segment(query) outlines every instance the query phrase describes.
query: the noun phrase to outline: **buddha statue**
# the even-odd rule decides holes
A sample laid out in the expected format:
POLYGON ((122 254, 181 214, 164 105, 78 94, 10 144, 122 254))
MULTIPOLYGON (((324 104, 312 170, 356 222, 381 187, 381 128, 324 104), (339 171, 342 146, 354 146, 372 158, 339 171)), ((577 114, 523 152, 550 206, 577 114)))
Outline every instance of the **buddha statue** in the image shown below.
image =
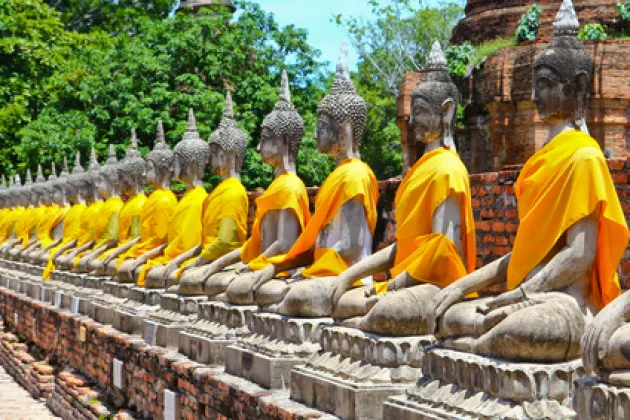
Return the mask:
POLYGON ((10 178, 9 187, 6 191, 6 202, 10 210, 7 217, 3 223, 5 223, 3 228, 4 236, 0 245, 0 255, 4 257, 6 251, 10 249, 15 242, 17 237, 16 226, 25 211, 24 205, 25 201, 24 195, 22 193, 22 186, 20 176, 16 175, 15 179, 10 178))
POLYGON ((117 271, 116 279, 121 282, 134 282, 133 273, 149 259, 159 255, 167 243, 170 220, 177 205, 177 199, 174 193, 170 190, 170 186, 174 155, 166 141, 162 121, 158 121, 155 147, 146 157, 146 181, 153 191, 149 196, 142 208, 140 216, 140 240, 135 243, 127 250, 121 253, 116 259, 108 263, 108 275, 113 269, 117 271))
POLYGON ((193 288, 174 286, 169 291, 187 295, 202 294, 201 286, 203 269, 230 252, 240 249, 247 237, 247 218, 249 202, 246 190, 240 181, 240 172, 247 147, 247 134, 238 128, 234 119, 234 112, 231 94, 228 90, 225 103, 224 114, 218 128, 211 134, 209 142, 211 174, 220 176, 222 180, 212 191, 205 200, 203 206, 203 220, 202 243, 171 261, 172 265, 178 264, 183 269, 171 271, 166 286, 177 284, 183 270, 186 270, 186 286, 192 283, 197 286, 193 288))
MULTIPOLYGON (((424 153, 417 162, 410 162, 410 169, 402 180, 395 197, 396 220, 396 241, 391 245, 354 265, 339 275, 331 288, 334 318, 345 318, 359 314, 364 316, 348 319, 344 324, 370 332, 389 335, 415 335, 427 333, 427 324, 418 320, 426 320, 431 300, 436 293, 474 269, 476 258, 476 244, 468 172, 456 152, 453 139, 454 120, 459 94, 448 73, 446 60, 439 43, 435 41, 421 80, 412 92, 410 127, 415 139, 424 153), (387 270, 393 275, 391 281, 374 284, 369 299, 347 291, 362 278, 387 270)), ((300 309, 288 306, 281 308, 282 312, 290 314, 300 309)), ((286 297, 300 292, 301 285, 293 288, 286 297)))
MULTIPOLYGON (((337 167, 324 181, 316 198, 315 212, 288 253, 268 258, 262 256, 259 261, 263 268, 250 274, 255 278, 252 287, 243 288, 235 281, 231 283, 226 292, 226 298, 229 303, 249 304, 255 296, 255 302, 261 307, 281 311, 286 305, 300 307, 293 313, 303 316, 319 316, 323 313, 330 313, 330 300, 327 288, 331 281, 349 267, 368 257, 372 251, 372 239, 377 217, 378 185, 372 170, 360 160, 359 147, 366 114, 366 103, 357 93, 354 85, 349 76, 347 60, 347 45, 343 43, 335 79, 330 92, 319 104, 316 137, 319 151, 335 158, 337 167), (289 289, 299 284, 304 293, 300 296, 292 295, 289 289), (274 278, 280 274, 295 269, 300 269, 288 278, 274 278)), ((371 278, 361 280, 361 288, 371 284, 371 278)))
MULTIPOLYGON (((310 218, 307 192, 303 182, 296 174, 296 159, 304 133, 304 122, 291 102, 288 75, 283 71, 281 80, 280 99, 272 112, 263 121, 261 128, 261 138, 258 149, 263 161, 276 169, 274 180, 262 195, 256 199, 256 214, 251 236, 243 246, 228 253, 209 264, 191 269, 187 267, 180 279, 178 293, 183 295, 192 294, 203 294, 214 296, 224 292, 237 273, 236 269, 226 269, 234 264, 239 263, 239 274, 250 270, 248 264, 256 267, 258 257, 262 255, 267 258, 287 253, 310 218)), ((240 283, 245 288, 251 289, 252 276, 245 276, 245 281, 240 283)))
POLYGON ((47 209, 37 228, 37 242, 30 248, 24 251, 23 259, 30 262, 35 262, 39 260, 38 256, 59 243, 60 243, 62 235, 62 222, 65 215, 69 209, 69 205, 66 200, 63 186, 65 183, 64 179, 67 175, 67 172, 63 171, 60 178, 57 177, 55 164, 53 163, 48 181, 43 185, 44 193, 44 198, 47 209))
MULTIPOLYGON (((57 270, 71 270, 77 256, 85 252, 93 247, 96 239, 96 232, 95 228, 97 223, 102 224, 102 219, 99 221, 104 203, 100 196, 98 186, 100 175, 101 167, 97 160, 95 149, 92 147, 88 169, 86 172, 80 172, 70 178, 70 183, 79 191, 78 193, 85 202, 87 206, 81 214, 78 231, 75 244, 64 252, 56 257, 54 261, 57 270)), ((81 165, 75 165, 75 169, 81 165)))
POLYGON ((43 175, 40 164, 35 182, 33 182, 31 173, 29 168, 27 172, 25 187, 22 191, 26 202, 25 206, 26 210, 16 225, 17 243, 13 244, 8 253, 7 257, 14 260, 19 259, 19 256, 23 250, 29 247, 36 242, 36 232, 37 226, 42 217, 45 210, 42 199, 44 190, 42 188, 43 184, 46 180, 43 175))
MULTIPOLYGON (((85 179, 85 172, 80 162, 81 156, 79 150, 76 155, 72 173, 65 177, 62 175, 60 180, 57 184, 56 191, 62 196, 61 201, 69 204, 70 208, 60 224, 62 228, 62 237, 60 243, 41 253, 40 259, 40 263, 46 265, 42 275, 45 280, 49 280, 51 272, 56 269, 55 264, 56 259, 67 251, 78 246, 82 246, 84 243, 79 243, 84 233, 81 229, 81 219, 83 214, 87 207, 84 195, 83 179, 85 179)), ((64 172, 67 173, 67 161, 64 162, 64 172)))
POLYGON ((428 320, 430 331, 435 331, 443 346, 483 356, 521 362, 558 363, 578 358, 580 354, 580 341, 585 328, 595 314, 621 293, 615 269, 626 249, 629 236, 624 215, 600 146, 588 133, 585 122, 585 106, 594 62, 577 37, 579 25, 571 0, 564 0, 554 24, 554 37, 533 63, 533 97, 540 119, 549 131, 548 141, 525 164, 514 187, 517 198, 520 224, 511 253, 451 284, 437 293, 432 300, 433 309, 428 320), (508 291, 494 297, 464 300, 466 295, 505 283, 508 291))
POLYGON ((121 186, 119 179, 118 163, 113 145, 110 145, 107 162, 96 175, 97 178, 96 183, 99 195, 104 201, 98 218, 93 220, 90 234, 94 245, 76 255, 73 265, 74 271, 81 273, 86 273, 90 271, 90 262, 104 252, 118 244, 119 232, 120 213, 124 204, 120 196, 121 190, 121 186))
POLYGON ((196 123, 193 110, 190 109, 188 119, 188 128, 183 138, 174 148, 173 173, 174 178, 185 185, 187 190, 176 206, 171 219, 168 230, 168 244, 160 251, 158 256, 152 258, 136 270, 137 285, 151 289, 164 288, 169 275, 178 268, 180 261, 172 261, 184 253, 202 244, 202 215, 203 203, 207 196, 203 183, 203 175, 209 160, 209 144, 200 138, 196 128, 196 123))
POLYGON ((114 248, 110 248, 97 255, 98 251, 94 251, 93 258, 89 264, 89 268, 92 274, 99 276, 106 275, 113 276, 116 272, 116 260, 118 256, 125 252, 140 241, 141 229, 141 215, 142 209, 147 200, 144 190, 144 177, 146 164, 138 149, 138 143, 135 129, 132 129, 130 145, 126 152, 125 157, 117 166, 117 173, 125 195, 129 197, 120 211, 118 219, 118 229, 117 242, 114 248))
POLYGON ((67 184, 68 172, 67 159, 64 157, 64 165, 61 173, 57 177, 55 163, 52 164, 52 172, 49 178, 47 187, 52 198, 53 207, 56 207, 56 214, 51 215, 48 221, 49 225, 47 229, 48 233, 44 232, 44 238, 41 243, 30 252, 27 257, 30 262, 36 265, 45 265, 46 261, 43 259, 43 255, 48 253, 49 250, 60 244, 63 236, 63 223, 66 215, 70 208, 70 203, 67 198, 66 188, 67 184))

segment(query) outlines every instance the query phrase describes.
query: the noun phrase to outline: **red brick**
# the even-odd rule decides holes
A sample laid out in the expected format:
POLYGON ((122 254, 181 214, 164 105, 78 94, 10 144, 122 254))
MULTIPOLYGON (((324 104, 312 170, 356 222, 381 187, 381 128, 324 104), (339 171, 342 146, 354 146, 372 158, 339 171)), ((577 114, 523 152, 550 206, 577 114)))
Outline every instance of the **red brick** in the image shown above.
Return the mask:
POLYGON ((492 225, 492 231, 494 232, 501 233, 505 231, 505 224, 502 222, 494 222, 492 225))

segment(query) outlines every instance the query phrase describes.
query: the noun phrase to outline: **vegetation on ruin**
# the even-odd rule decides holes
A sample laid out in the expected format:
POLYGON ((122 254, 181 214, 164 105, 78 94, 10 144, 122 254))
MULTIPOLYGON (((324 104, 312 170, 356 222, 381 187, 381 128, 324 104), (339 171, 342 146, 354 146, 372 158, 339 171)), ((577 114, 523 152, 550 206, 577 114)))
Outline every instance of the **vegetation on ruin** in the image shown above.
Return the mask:
POLYGON ((542 10, 538 4, 534 3, 523 15, 520 20, 519 25, 515 33, 515 36, 518 42, 522 42, 536 40, 538 29, 540 25, 540 17, 542 10))
POLYGON ((579 31, 578 36, 581 40, 590 41, 602 41, 608 38, 606 27, 598 23, 588 23, 583 26, 579 31))
POLYGON ((630 0, 628 0, 625 2, 618 3, 617 2, 616 9, 621 20, 626 21, 626 22, 630 21, 630 0))

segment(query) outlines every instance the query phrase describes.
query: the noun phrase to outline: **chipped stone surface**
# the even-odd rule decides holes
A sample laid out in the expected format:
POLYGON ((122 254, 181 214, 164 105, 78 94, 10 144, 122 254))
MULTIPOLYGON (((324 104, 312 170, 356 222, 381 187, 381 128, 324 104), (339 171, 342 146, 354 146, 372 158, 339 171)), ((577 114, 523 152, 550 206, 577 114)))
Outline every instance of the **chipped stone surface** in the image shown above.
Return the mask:
POLYGON ((630 418, 630 388, 626 387, 610 385, 596 377, 587 377, 577 379, 575 383, 575 394, 573 400, 573 407, 580 419, 587 420, 603 419, 620 420, 630 418))

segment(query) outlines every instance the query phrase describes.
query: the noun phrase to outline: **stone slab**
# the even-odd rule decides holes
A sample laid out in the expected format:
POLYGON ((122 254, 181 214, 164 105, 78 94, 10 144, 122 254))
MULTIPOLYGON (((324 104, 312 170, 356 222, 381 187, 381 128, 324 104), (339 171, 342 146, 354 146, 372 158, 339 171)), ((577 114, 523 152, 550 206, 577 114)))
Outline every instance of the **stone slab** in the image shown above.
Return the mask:
POLYGON ((573 400, 573 407, 580 419, 585 420, 607 419, 614 420, 630 419, 630 387, 610 385, 601 379, 593 376, 577 379, 575 393, 573 400))

